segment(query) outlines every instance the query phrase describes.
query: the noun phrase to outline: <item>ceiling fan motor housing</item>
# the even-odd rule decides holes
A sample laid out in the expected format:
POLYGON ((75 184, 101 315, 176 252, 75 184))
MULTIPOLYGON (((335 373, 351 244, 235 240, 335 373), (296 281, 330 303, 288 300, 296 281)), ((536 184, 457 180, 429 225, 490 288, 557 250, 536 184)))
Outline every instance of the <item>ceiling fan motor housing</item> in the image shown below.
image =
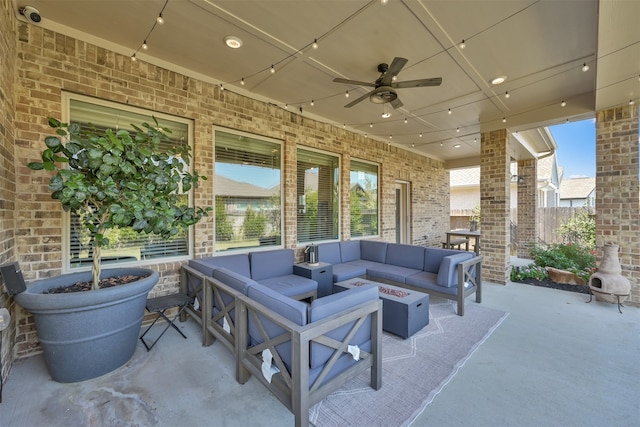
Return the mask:
POLYGON ((397 93, 390 87, 381 87, 372 92, 370 96, 370 102, 377 104, 382 104, 391 102, 397 99, 397 93))

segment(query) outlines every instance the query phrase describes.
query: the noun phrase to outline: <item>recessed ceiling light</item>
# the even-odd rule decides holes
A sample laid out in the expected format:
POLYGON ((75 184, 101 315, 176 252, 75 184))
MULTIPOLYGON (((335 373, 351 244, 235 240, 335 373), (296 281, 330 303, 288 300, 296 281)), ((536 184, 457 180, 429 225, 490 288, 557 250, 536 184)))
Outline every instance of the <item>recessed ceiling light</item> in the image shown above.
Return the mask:
POLYGON ((498 85, 504 83, 505 80, 506 82, 506 76, 499 76, 501 77, 497 77, 491 80, 491 84, 494 85, 498 85))
POLYGON ((233 49, 237 49, 241 47, 243 43, 241 39, 235 36, 226 36, 224 39, 225 44, 229 47, 233 49))

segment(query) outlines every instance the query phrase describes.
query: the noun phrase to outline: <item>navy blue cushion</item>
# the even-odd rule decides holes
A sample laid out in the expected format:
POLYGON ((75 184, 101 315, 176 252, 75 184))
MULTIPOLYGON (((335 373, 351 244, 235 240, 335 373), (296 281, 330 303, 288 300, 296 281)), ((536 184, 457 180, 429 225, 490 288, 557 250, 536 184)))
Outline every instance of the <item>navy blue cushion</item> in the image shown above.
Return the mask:
POLYGON ((386 263, 386 253, 387 243, 380 241, 364 240, 360 240, 360 258, 363 260, 367 260, 382 263, 386 263))
MULTIPOLYGON (((308 309, 306 304, 292 299, 276 292, 261 284, 257 284, 248 288, 248 296, 252 299, 300 326, 307 325, 307 313, 308 309)), ((274 347, 290 373, 292 360, 291 345, 291 341, 287 341, 274 347)), ((258 316, 269 338, 273 338, 284 333, 284 329, 263 315, 258 316)), ((249 336, 254 346, 265 341, 252 315, 249 315, 249 336)))
POLYGON ((333 276, 333 283, 337 282, 342 281, 361 276, 365 276, 367 272, 367 268, 365 266, 361 266, 350 263, 344 263, 340 264, 335 264, 332 266, 333 276))
MULTIPOLYGON (((309 319, 311 323, 336 315, 368 301, 374 301, 378 299, 378 290, 377 286, 368 284, 350 289, 346 291, 324 297, 313 301, 309 310, 309 319)), ((312 369, 324 365, 334 352, 333 350, 323 345, 313 342, 311 346, 310 363, 312 369)), ((369 342, 371 338, 371 320, 369 316, 348 344, 353 345, 361 346, 369 342)), ((327 336, 340 341, 344 339, 355 323, 355 321, 346 324, 326 334, 327 336)))
POLYGON ((356 240, 351 241, 344 241, 340 242, 341 260, 342 263, 354 261, 360 259, 361 252, 360 249, 360 241, 356 240))
POLYGON ((189 261, 189 265, 208 276, 213 276, 213 270, 222 267, 247 277, 251 277, 251 274, 248 254, 233 254, 235 255, 230 255, 210 257, 189 261))
POLYGON ((458 279, 457 274, 457 268, 458 264, 474 257, 474 253, 469 252, 456 253, 458 254, 449 255, 443 258, 439 268, 437 282, 438 285, 446 287, 456 287, 458 279))
POLYGON ((331 264, 337 264, 341 263, 340 242, 331 242, 331 243, 318 244, 318 249, 319 261, 324 262, 331 264))
POLYGON ((425 248, 425 257, 424 266, 423 270, 432 273, 438 273, 442 259, 446 256, 455 254, 464 253, 468 252, 457 250, 446 249, 436 248, 425 248))
POLYGON ((386 264, 387 264, 419 270, 423 270, 424 266, 424 260, 425 256, 424 254, 425 248, 420 246, 416 246, 404 244, 391 243, 387 245, 386 264))
POLYGON ((259 283, 266 286, 275 291, 285 296, 292 297, 315 291, 317 292, 317 287, 318 285, 316 281, 297 275, 291 274, 289 275, 281 276, 260 280, 259 283))
POLYGON ((393 265, 387 264, 380 264, 366 268, 368 277, 375 280, 375 278, 390 280, 400 283, 405 283, 405 278, 411 275, 423 271, 420 270, 393 265))
POLYGON ((292 249, 278 249, 266 251, 254 252, 250 253, 251 269, 250 277, 258 282, 264 279, 293 274, 294 253, 292 249))

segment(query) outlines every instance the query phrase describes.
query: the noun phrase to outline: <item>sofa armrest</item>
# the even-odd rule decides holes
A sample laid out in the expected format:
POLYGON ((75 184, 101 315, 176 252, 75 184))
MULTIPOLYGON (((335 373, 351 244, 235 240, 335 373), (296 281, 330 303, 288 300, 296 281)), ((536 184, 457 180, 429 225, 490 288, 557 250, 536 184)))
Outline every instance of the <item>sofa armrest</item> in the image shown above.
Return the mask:
POLYGON ((464 314, 464 298, 469 294, 475 292, 476 296, 476 302, 481 304, 482 282, 482 256, 477 256, 465 261, 459 263, 457 267, 458 278, 457 283, 458 315, 463 316, 464 314))
POLYGON ((252 374, 266 387, 295 415, 295 426, 307 426, 309 408, 332 392, 364 371, 371 368, 371 386, 376 389, 381 387, 382 303, 378 298, 355 306, 329 317, 302 326, 246 296, 239 296, 236 302, 237 323, 236 346, 236 364, 239 368, 237 381, 244 384, 252 374), (332 331, 351 323, 361 324, 362 319, 371 316, 371 352, 361 351, 359 360, 329 380, 323 381, 340 356, 347 352, 347 342, 338 342, 326 335, 332 331), (335 349, 335 354, 312 383, 310 369, 310 349, 313 342, 335 349), (279 371, 268 379, 262 374, 263 354, 264 350, 269 350, 279 371), (291 368, 289 372, 276 348, 284 343, 290 343, 291 359, 291 368), (249 336, 249 319, 256 323, 256 329, 261 331, 264 342, 257 344, 249 336), (259 322, 261 318, 281 328, 277 336, 268 336, 266 327, 259 322))

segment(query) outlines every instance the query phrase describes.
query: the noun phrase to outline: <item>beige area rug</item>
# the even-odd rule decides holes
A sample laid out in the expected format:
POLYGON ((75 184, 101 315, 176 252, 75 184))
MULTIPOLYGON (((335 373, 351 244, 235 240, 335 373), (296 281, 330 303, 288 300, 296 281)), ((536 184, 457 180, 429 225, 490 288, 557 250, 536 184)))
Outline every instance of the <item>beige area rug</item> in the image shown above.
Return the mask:
POLYGON ((310 413, 310 422, 317 427, 372 426, 407 426, 421 413, 471 356, 476 349, 485 341, 509 314, 474 304, 465 304, 465 315, 461 317, 455 314, 455 305, 451 303, 430 304, 430 320, 429 325, 408 339, 404 340, 394 335, 383 333, 383 367, 382 388, 376 391, 369 387, 370 376, 367 371, 311 408, 310 413))

